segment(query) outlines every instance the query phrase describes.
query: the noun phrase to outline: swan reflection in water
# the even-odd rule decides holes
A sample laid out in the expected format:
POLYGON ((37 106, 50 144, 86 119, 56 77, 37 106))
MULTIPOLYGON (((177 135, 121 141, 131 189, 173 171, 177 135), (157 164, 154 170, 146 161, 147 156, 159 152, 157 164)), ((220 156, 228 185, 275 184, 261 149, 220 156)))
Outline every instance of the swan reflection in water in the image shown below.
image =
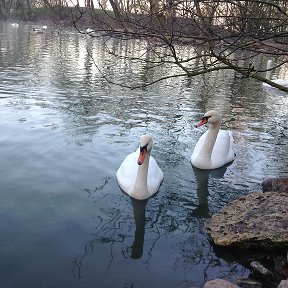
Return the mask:
MULTIPOLYGON (((105 250, 102 245, 109 246, 110 261, 108 258, 107 270, 109 270, 114 258, 113 256, 112 247, 118 243, 123 247, 123 243, 132 238, 127 236, 126 238, 125 226, 119 225, 120 222, 125 223, 130 227, 130 216, 123 214, 122 209, 102 209, 101 212, 106 217, 99 217, 99 222, 96 228, 96 232, 93 238, 85 244, 84 251, 75 258, 73 268, 73 273, 75 278, 80 279, 83 261, 88 256, 95 253, 97 256, 97 249, 105 250)), ((140 259, 143 254, 143 249, 146 219, 145 215, 146 205, 149 199, 143 200, 137 200, 133 198, 130 198, 133 210, 133 215, 135 226, 134 238, 132 246, 122 249, 122 252, 125 258, 140 259)))
POLYGON ((233 161, 219 168, 215 169, 207 170, 199 169, 195 167, 192 164, 193 171, 196 178, 197 185, 198 207, 192 212, 193 216, 204 217, 209 217, 209 209, 208 200, 209 192, 208 187, 209 177, 212 178, 219 179, 223 178, 225 173, 226 173, 227 167, 229 167, 233 162, 233 161))
POLYGON ((131 247, 131 258, 134 259, 138 259, 142 257, 143 253, 144 236, 145 232, 145 225, 146 219, 145 215, 146 205, 148 201, 148 199, 144 200, 139 200, 132 198, 131 198, 135 223, 135 227, 134 239, 133 243, 131 247))

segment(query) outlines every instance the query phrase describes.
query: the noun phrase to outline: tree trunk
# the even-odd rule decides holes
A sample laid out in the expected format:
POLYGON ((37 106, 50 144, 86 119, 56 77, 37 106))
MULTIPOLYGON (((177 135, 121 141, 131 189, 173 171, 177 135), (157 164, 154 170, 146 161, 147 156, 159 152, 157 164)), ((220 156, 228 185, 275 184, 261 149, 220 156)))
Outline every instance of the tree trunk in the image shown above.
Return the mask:
POLYGON ((60 21, 60 17, 59 16, 52 5, 50 4, 48 0, 43 0, 44 3, 46 7, 50 8, 53 12, 55 15, 58 21, 59 19, 60 21))
POLYGON ((117 20, 121 20, 122 18, 122 16, 120 12, 119 5, 117 0, 109 0, 110 3, 114 13, 115 17, 117 20))
POLYGON ((4 0, 0 0, 0 19, 4 19, 5 17, 4 18, 5 12, 5 1, 4 0))

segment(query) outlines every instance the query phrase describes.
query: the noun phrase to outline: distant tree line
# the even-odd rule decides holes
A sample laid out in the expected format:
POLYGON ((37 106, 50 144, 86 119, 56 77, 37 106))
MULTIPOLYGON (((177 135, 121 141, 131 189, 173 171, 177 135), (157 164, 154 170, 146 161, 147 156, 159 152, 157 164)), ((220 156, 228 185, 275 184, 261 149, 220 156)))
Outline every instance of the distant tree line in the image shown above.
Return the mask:
MULTIPOLYGON (((86 26, 88 21, 95 33, 88 33, 92 37, 98 37, 104 35, 113 37, 121 35, 122 41, 132 38, 146 39, 147 45, 147 53, 153 54, 153 62, 150 66, 169 64, 177 66, 183 72, 178 75, 163 75, 163 78, 181 76, 185 75, 189 77, 222 69, 231 69, 236 71, 244 77, 252 77, 288 92, 288 87, 282 87, 263 77, 264 69, 255 65, 255 59, 260 56, 277 58, 277 62, 273 68, 274 69, 288 63, 288 0, 282 0, 147 0, 0 0, 0 18, 5 19, 9 14, 21 11, 27 20, 32 20, 35 9, 45 9, 58 19, 62 20, 61 9, 74 5, 72 20, 75 27, 79 32, 83 33, 83 20, 86 26), (195 52, 191 57, 180 55, 178 46, 180 44, 195 46, 195 52), (244 56, 235 58, 236 53, 244 56)), ((124 57, 114 52, 107 51, 115 57, 124 57)), ((144 59, 138 59, 140 64, 144 59)), ((132 60, 127 57, 127 61, 132 60)))
MULTIPOLYGON (((267 69, 260 66, 254 59, 273 57, 277 60, 272 69, 279 67, 287 63, 288 49, 288 0, 188 0, 184 1, 176 0, 101 0, 97 1, 86 0, 86 10, 91 17, 93 29, 98 33, 88 33, 92 37, 99 37, 96 35, 110 35, 114 37, 121 34, 122 40, 138 37, 147 41, 147 53, 153 54, 153 61, 145 59, 148 67, 159 66, 167 64, 178 67, 184 73, 164 75, 155 82, 171 77, 186 76, 190 77, 223 69, 231 69, 236 71, 244 77, 251 77, 288 92, 288 88, 274 83, 263 76, 267 69), (179 49, 178 44, 190 45, 196 49, 194 55, 183 57, 179 49)), ((74 25, 78 30, 78 23, 84 14, 84 10, 78 9, 78 15, 74 17, 74 25)), ((122 55, 118 55, 112 51, 106 51, 121 59, 122 55)), ((137 59, 131 59, 127 56, 127 61, 137 59)), ((144 59, 138 59, 140 64, 144 59)))
POLYGON ((0 19, 6 19, 10 17, 8 16, 15 15, 20 15, 24 16, 25 20, 32 20, 34 12, 35 14, 35 9, 39 8, 40 9, 48 9, 52 11, 49 11, 55 13, 54 7, 66 7, 67 5, 67 0, 0 0, 0 19))
POLYGON ((154 25, 160 22, 162 27, 164 23, 175 24, 179 18, 189 20, 186 27, 181 27, 185 32, 191 23, 207 27, 215 27, 228 29, 234 33, 250 33, 248 34, 264 37, 270 37, 269 32, 273 33, 276 36, 282 37, 288 33, 287 29, 288 1, 284 0, 188 0, 184 1, 176 0, 108 0, 85 0, 86 9, 93 15, 98 7, 104 11, 109 10, 109 6, 113 10, 115 19, 121 21, 126 24, 134 25, 133 20, 139 21, 139 17, 135 17, 135 15, 149 16, 149 20, 148 24, 154 25))

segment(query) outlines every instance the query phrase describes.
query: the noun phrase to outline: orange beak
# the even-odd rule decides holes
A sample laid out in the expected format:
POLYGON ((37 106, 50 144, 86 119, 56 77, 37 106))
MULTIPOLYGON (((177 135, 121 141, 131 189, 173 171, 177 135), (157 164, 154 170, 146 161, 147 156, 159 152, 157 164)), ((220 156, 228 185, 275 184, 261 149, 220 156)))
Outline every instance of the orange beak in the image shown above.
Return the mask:
POLYGON ((207 117, 203 117, 200 122, 196 125, 197 128, 207 123, 208 122, 208 118, 207 117))
POLYGON ((138 165, 142 165, 145 159, 147 152, 147 151, 146 147, 140 147, 140 153, 137 161, 138 165))

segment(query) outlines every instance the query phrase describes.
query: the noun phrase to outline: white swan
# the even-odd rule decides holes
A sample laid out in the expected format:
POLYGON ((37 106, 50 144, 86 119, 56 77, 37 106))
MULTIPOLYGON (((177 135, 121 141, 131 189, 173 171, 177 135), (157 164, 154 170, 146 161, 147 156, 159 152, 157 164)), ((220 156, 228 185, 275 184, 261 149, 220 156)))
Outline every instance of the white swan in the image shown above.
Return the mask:
POLYGON ((195 146, 194 150, 191 157, 191 162, 194 167, 201 169, 213 169, 221 167, 226 164, 234 160, 235 156, 233 149, 233 141, 232 132, 224 130, 220 130, 221 120, 221 115, 215 110, 210 111, 206 112, 197 127, 199 127, 207 123, 209 126, 209 130, 204 133, 200 138, 195 146))
MULTIPOLYGON (((282 79, 271 79, 271 70, 273 66, 273 60, 269 59, 267 62, 267 66, 266 79, 267 79, 279 85, 286 87, 288 87, 288 80, 282 79)), ((273 87, 267 83, 263 82, 263 86, 268 87, 273 87)))
POLYGON ((157 192, 163 179, 163 173, 159 167, 155 159, 150 155, 153 145, 153 138, 149 135, 143 135, 140 139, 140 148, 136 151, 128 155, 122 163, 117 171, 117 180, 119 185, 121 189, 133 198, 140 200, 143 200, 148 198, 157 192))
POLYGON ((93 33, 95 31, 93 29, 89 28, 87 28, 86 31, 86 33, 90 34, 88 33, 93 33))

